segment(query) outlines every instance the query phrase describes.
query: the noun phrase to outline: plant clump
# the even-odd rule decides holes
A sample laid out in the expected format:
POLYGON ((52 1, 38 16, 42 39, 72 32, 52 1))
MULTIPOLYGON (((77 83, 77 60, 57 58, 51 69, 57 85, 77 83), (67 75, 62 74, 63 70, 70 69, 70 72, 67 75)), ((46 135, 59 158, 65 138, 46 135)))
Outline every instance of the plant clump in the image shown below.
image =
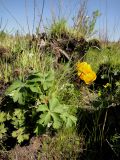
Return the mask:
POLYGON ((13 139, 17 139, 17 142, 20 143, 20 144, 26 140, 29 140, 29 137, 33 135, 39 135, 43 133, 48 130, 50 133, 52 129, 55 133, 58 129, 65 127, 65 128, 69 128, 75 126, 77 121, 76 117, 73 112, 70 111, 70 106, 65 104, 62 104, 59 99, 61 99, 59 97, 53 89, 55 81, 54 76, 54 71, 52 70, 46 73, 38 73, 40 72, 34 73, 29 75, 26 80, 22 81, 16 81, 6 89, 5 95, 11 99, 12 106, 12 110, 10 109, 11 105, 11 104, 8 103, 6 107, 1 109, 3 110, 0 115, 1 119, 1 128, 0 132, 1 138, 5 136, 6 132, 10 134, 10 135, 13 139), (7 126, 12 126, 13 129, 10 132, 7 128, 6 123, 10 125, 7 126))

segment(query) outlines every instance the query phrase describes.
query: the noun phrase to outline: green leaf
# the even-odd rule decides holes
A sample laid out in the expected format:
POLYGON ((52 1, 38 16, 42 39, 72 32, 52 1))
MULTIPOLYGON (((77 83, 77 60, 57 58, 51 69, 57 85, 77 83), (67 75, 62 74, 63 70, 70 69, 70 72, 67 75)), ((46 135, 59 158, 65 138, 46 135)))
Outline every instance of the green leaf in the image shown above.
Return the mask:
POLYGON ((54 110, 55 113, 60 113, 61 114, 67 111, 68 110, 68 106, 63 104, 63 105, 60 104, 56 106, 54 110))
POLYGON ((66 125, 66 127, 71 127, 71 126, 76 124, 77 118, 74 116, 66 112, 67 113, 63 113, 60 117, 62 118, 66 125))
POLYGON ((0 138, 1 140, 7 131, 7 128, 6 128, 4 123, 1 123, 0 126, 0 138))
POLYGON ((43 83, 42 81, 43 88, 45 91, 51 86, 46 82, 44 81, 43 83))
POLYGON ((32 74, 28 77, 27 82, 28 84, 29 82, 32 83, 30 82, 36 83, 37 82, 41 82, 42 73, 38 72, 33 74, 32 74))
POLYGON ((27 84, 28 84, 40 83, 41 82, 40 77, 37 77, 29 80, 27 80, 27 84))
POLYGON ((42 114, 41 113, 40 118, 37 122, 39 124, 44 124, 45 117, 47 114, 47 112, 46 112, 42 114))
POLYGON ((19 104, 24 105, 25 103, 25 98, 26 94, 23 92, 22 92, 18 89, 16 90, 15 90, 13 95, 12 98, 13 96, 13 101, 16 102, 18 101, 19 104))
POLYGON ((29 76, 27 80, 27 84, 31 84, 32 83, 33 84, 42 82, 41 83, 42 85, 44 90, 46 90, 50 87, 51 87, 53 79, 54 81, 53 71, 49 71, 51 72, 48 72, 44 74, 38 72, 38 73, 33 74, 29 76))
POLYGON ((12 92, 13 101, 15 102, 19 101, 17 100, 22 97, 22 93, 19 93, 19 89, 15 90, 12 92))
POLYGON ((12 133, 12 137, 16 138, 17 136, 17 131, 13 131, 12 133))
POLYGON ((55 113, 61 113, 61 115, 64 111, 64 108, 63 110, 62 105, 59 105, 55 107, 54 112, 55 113))
POLYGON ((31 85, 26 85, 27 89, 28 88, 33 92, 37 93, 41 93, 41 92, 40 88, 38 84, 35 84, 31 85))
POLYGON ((5 95, 8 95, 13 91, 24 86, 24 83, 20 81, 16 81, 10 86, 9 86, 5 93, 5 95))
POLYGON ((40 124, 47 125, 50 121, 51 123, 51 116, 49 112, 45 113, 43 113, 40 117, 41 119, 39 121, 40 124))
POLYGON ((76 124, 77 118, 75 116, 71 115, 68 117, 71 119, 74 124, 76 124))
POLYGON ((15 110, 12 117, 12 122, 11 122, 14 126, 17 130, 19 127, 23 127, 25 123, 25 114, 24 116, 25 112, 21 109, 15 109, 15 110))
POLYGON ((48 82, 49 81, 50 82, 54 80, 54 71, 52 70, 50 70, 45 76, 48 82))
POLYGON ((60 115, 60 116, 65 123, 66 123, 68 115, 66 112, 60 115))
POLYGON ((21 128, 20 128, 17 130, 12 132, 12 137, 17 138, 18 143, 22 143, 24 140, 28 140, 29 138, 29 134, 28 134, 23 133, 25 132, 25 127, 21 128))
POLYGON ((7 120, 10 120, 12 118, 10 114, 11 113, 7 113, 7 120))
POLYGON ((67 129, 68 128, 72 127, 73 123, 71 119, 69 118, 67 118, 66 125, 67 129))
POLYGON ((45 118, 44 123, 46 126, 51 120, 51 116, 49 112, 48 112, 45 118))
POLYGON ((55 108, 60 105, 59 101, 56 97, 52 97, 49 101, 49 107, 51 111, 54 111, 55 108))
POLYGON ((41 83, 43 86, 44 91, 45 90, 49 89, 52 85, 54 80, 54 71, 52 70, 50 71, 45 74, 44 73, 41 79, 41 83))
POLYGON ((76 124, 77 118, 75 116, 71 115, 70 114, 66 112, 67 113, 63 113, 61 116, 61 117, 65 123, 66 127, 68 128, 69 127, 73 127, 71 126, 76 124))
POLYGON ((54 113, 52 114, 53 122, 53 128, 55 129, 59 129, 61 126, 62 125, 60 116, 59 115, 59 114, 54 113))
POLYGON ((25 88, 23 87, 24 88, 19 88, 15 90, 13 90, 10 94, 9 92, 9 96, 11 96, 12 97, 14 102, 18 102, 19 104, 24 105, 25 104, 25 100, 27 96, 27 92, 25 88))
POLYGON ((48 106, 46 105, 39 105, 37 109, 35 110, 39 112, 40 111, 45 112, 43 111, 48 111, 48 106))
POLYGON ((0 111, 0 123, 5 122, 7 118, 7 117, 6 113, 2 111, 1 113, 0 111))
POLYGON ((77 118, 75 116, 71 115, 67 118, 66 126, 67 128, 71 127, 76 124, 77 118))
POLYGON ((19 134, 17 138, 18 142, 18 143, 22 143, 24 140, 28 140, 29 138, 29 134, 20 134, 20 136, 19 134))

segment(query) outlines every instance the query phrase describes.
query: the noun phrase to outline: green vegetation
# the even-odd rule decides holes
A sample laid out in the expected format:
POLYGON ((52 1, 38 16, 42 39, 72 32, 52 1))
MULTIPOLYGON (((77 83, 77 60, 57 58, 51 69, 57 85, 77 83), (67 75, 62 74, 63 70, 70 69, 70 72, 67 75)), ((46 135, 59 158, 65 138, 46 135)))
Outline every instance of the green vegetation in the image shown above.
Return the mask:
MULTIPOLYGON (((41 33, 34 36, 28 35, 18 35, 12 36, 0 30, 0 158, 5 155, 7 155, 8 160, 16 154, 17 145, 19 145, 20 149, 26 145, 33 146, 32 151, 28 146, 29 153, 34 151, 35 156, 39 159, 81 159, 79 158, 95 160, 96 159, 102 160, 103 159, 119 159, 120 155, 120 103, 119 99, 120 95, 120 46, 119 42, 114 43, 110 42, 105 46, 103 42, 96 39, 90 39, 94 32, 95 25, 99 12, 95 10, 91 18, 86 19, 86 13, 83 6, 83 12, 80 12, 77 18, 76 25, 74 28, 68 27, 66 19, 60 19, 57 21, 53 22, 47 33, 41 33), (78 62, 87 62, 86 75, 85 79, 87 79, 89 65, 91 66, 94 72, 94 77, 90 83, 85 84, 81 77, 83 75, 77 75, 76 64, 78 62), (36 138, 37 142, 31 144, 32 138, 36 138), (41 40, 45 41, 43 46, 41 40)), ((24 155, 28 155, 27 150, 24 155)))
MULTIPOLYGON (((60 104, 57 94, 52 88, 54 83, 54 75, 53 71, 49 71, 47 74, 35 73, 30 75, 25 82, 17 81, 14 82, 6 91, 6 96, 10 96, 12 98, 14 103, 18 102, 19 106, 12 111, 11 110, 6 114, 9 115, 9 120, 16 130, 11 132, 13 137, 17 137, 18 142, 20 143, 27 139, 29 139, 29 133, 27 134, 24 133, 28 131, 26 130, 31 130, 31 134, 36 133, 34 134, 39 135, 46 129, 49 128, 58 129, 62 127, 65 123, 65 127, 72 127, 75 123, 76 125, 76 117, 69 113, 69 106, 64 104, 60 104), (33 128, 27 124, 26 120, 27 121, 31 122, 31 124, 34 122, 33 128), (32 132, 33 129, 33 133, 32 132)), ((7 119, 5 119, 5 113, 1 111, 1 115, 2 129, 3 129, 4 123, 7 119)), ((6 132, 6 128, 3 130, 1 130, 1 135, 6 132)))

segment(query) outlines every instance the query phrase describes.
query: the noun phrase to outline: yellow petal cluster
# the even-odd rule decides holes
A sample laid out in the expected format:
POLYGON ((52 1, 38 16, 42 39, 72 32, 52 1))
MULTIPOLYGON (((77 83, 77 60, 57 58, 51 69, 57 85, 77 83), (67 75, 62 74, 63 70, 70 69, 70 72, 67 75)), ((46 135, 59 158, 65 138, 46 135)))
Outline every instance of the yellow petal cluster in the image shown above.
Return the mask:
POLYGON ((90 65, 86 62, 77 62, 76 67, 78 74, 78 75, 82 81, 83 79, 85 83, 88 84, 92 83, 96 78, 96 74, 95 73, 92 69, 90 65))

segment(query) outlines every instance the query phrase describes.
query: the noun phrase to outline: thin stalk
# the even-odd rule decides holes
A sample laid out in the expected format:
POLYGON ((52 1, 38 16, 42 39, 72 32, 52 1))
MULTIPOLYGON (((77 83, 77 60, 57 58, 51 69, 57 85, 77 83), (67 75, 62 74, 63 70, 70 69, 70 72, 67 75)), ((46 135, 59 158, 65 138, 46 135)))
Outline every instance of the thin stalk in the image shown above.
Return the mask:
POLYGON ((28 17, 27 6, 27 0, 25 0, 25 6, 26 18, 27 25, 29 34, 30 34, 30 30, 28 17))
POLYGON ((39 22, 38 27, 38 31, 40 31, 40 27, 42 20, 44 9, 45 4, 45 0, 43 0, 42 6, 42 10, 39 22))
POLYGON ((34 0, 34 12, 33 23, 32 34, 34 31, 35 22, 35 18, 36 14, 35 16, 36 10, 36 0, 34 0))

